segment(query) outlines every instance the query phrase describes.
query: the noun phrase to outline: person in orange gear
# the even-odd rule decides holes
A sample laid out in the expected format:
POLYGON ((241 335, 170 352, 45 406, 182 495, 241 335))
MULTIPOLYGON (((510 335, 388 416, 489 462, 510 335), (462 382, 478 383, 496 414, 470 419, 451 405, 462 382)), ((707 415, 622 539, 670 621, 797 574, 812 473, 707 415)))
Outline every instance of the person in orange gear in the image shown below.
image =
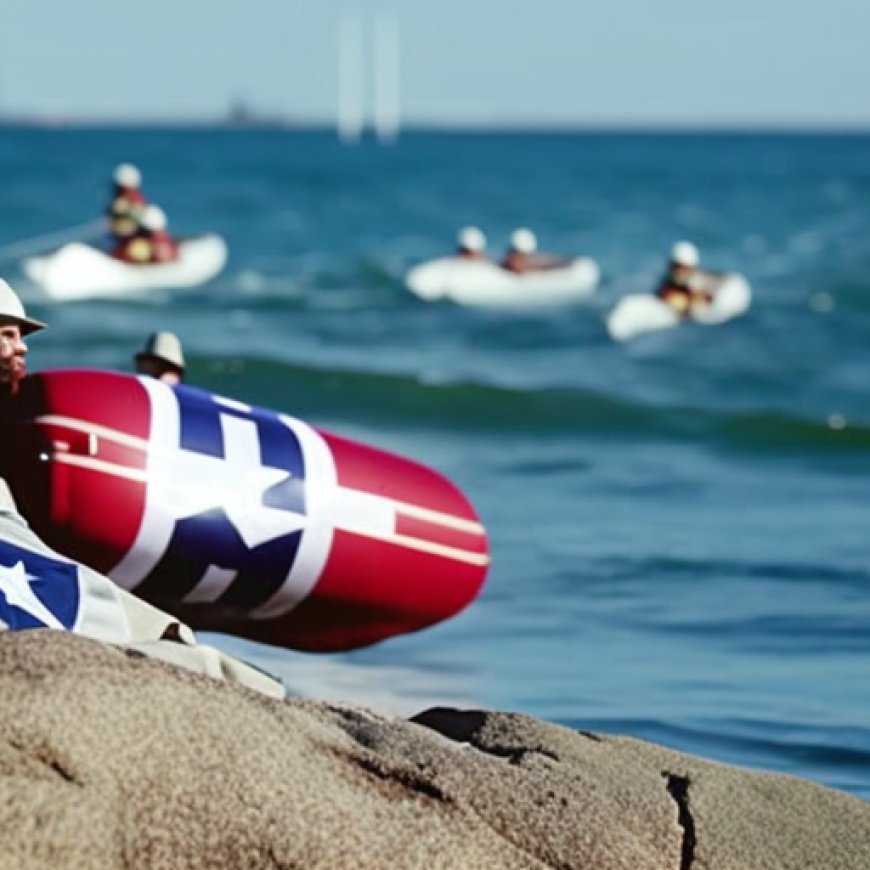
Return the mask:
POLYGON ((179 243, 167 232, 167 219, 163 210, 155 205, 148 205, 143 210, 140 217, 138 229, 132 236, 121 241, 114 251, 113 256, 124 261, 136 264, 161 263, 176 260, 179 254, 179 243))
POLYGON ((699 305, 710 305, 713 294, 699 285, 706 283, 699 268, 700 255, 697 247, 690 242, 682 241, 674 245, 671 252, 669 269, 656 292, 658 297, 682 316, 687 317, 691 314, 692 308, 699 305))
POLYGON ((177 259, 179 255, 179 242, 171 236, 167 229, 168 221, 164 211, 157 206, 148 206, 143 213, 141 222, 143 226, 150 235, 150 239, 152 246, 152 262, 169 262, 177 259))
POLYGON ((125 163, 116 167, 113 174, 113 186, 111 198, 107 213, 110 235, 116 243, 133 236, 139 228, 139 218, 147 203, 140 189, 141 181, 141 173, 137 167, 125 163))

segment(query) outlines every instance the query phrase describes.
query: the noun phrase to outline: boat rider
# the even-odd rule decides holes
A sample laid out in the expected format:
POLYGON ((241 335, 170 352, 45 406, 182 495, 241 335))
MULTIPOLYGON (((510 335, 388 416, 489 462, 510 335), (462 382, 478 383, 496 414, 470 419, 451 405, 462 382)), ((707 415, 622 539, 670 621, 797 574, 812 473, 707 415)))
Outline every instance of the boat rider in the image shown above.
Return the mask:
POLYGON ((687 241, 679 241, 672 247, 668 270, 656 292, 657 297, 669 305, 680 315, 688 317, 695 306, 708 305, 712 302, 712 293, 703 286, 707 283, 704 275, 698 267, 700 259, 699 252, 695 245, 687 241))
POLYGON ((571 259, 554 255, 537 253, 537 238, 531 230, 526 228, 518 228, 512 234, 510 240, 510 246, 501 263, 502 267, 508 270, 519 274, 531 271, 557 268, 569 265, 571 259))
POLYGON ((157 205, 148 205, 141 211, 138 228, 132 236, 121 241, 113 252, 113 256, 124 261, 136 264, 161 263, 176 260, 179 254, 179 244, 167 231, 168 222, 164 211, 157 205))
POLYGON ((184 381, 185 363, 181 342, 176 334, 166 331, 154 332, 149 336, 143 348, 134 358, 136 372, 156 378, 174 386, 184 381))
POLYGON ((462 228, 457 237, 457 256, 463 259, 480 260, 488 259, 485 252, 486 244, 486 238, 483 232, 479 228, 472 226, 462 228))
POLYGON ((138 168, 132 164, 122 163, 115 168, 113 175, 113 187, 108 212, 109 232, 115 244, 130 237, 139 229, 139 217, 146 204, 146 200, 140 189, 141 183, 141 174, 138 168))
MULTIPOLYGON (((68 630, 108 644, 118 644, 127 649, 220 680, 232 682, 276 698, 286 697, 286 691, 279 680, 209 646, 202 645, 188 626, 123 589, 102 574, 49 548, 22 517, 5 477, 15 472, 3 465, 11 452, 0 448, 0 631, 39 627, 68 630)), ((22 388, 27 373, 25 337, 47 325, 28 316, 16 292, 0 278, 0 392, 0 436, 6 432, 16 415, 18 393, 27 404, 22 388)))

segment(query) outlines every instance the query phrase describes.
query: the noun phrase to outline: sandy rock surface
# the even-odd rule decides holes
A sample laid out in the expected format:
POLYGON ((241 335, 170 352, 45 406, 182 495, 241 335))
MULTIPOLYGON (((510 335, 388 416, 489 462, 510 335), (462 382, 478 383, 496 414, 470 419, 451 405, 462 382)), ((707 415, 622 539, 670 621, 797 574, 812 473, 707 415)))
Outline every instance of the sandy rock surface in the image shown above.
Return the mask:
POLYGON ((870 868, 870 803, 803 780, 727 767, 633 739, 581 733, 515 714, 429 709, 409 721, 351 706, 272 698, 71 634, 46 630, 0 633, 0 682, 5 700, 0 713, 0 867, 5 868, 382 868, 621 868, 628 870, 751 868, 870 868))

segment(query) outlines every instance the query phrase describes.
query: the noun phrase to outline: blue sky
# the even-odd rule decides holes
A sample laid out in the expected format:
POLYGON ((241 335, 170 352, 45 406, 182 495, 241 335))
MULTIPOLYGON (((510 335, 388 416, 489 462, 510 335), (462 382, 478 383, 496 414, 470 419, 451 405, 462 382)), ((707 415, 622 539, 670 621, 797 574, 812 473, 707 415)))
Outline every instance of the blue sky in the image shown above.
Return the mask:
POLYGON ((379 11, 394 11, 401 31, 401 106, 405 121, 463 124, 755 126, 870 127, 870 2, 863 0, 730 0, 724 4, 702 0, 553 0, 486 2, 482 0, 410 0, 366 4, 327 0, 171 0, 2 0, 0 7, 0 106, 4 111, 62 115, 206 117, 222 114, 233 99, 243 99, 260 111, 329 122, 335 115, 337 99, 337 36, 342 13, 358 13, 370 22, 379 11))

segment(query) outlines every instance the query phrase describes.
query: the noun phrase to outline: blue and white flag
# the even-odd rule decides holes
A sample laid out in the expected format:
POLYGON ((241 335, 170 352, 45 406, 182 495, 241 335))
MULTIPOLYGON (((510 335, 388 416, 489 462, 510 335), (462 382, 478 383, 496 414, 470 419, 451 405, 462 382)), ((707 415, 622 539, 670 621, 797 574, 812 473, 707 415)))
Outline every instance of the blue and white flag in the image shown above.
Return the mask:
POLYGON ((107 578, 75 562, 65 559, 44 546, 28 527, 9 514, 3 512, 0 516, 0 626, 13 630, 44 628, 71 631, 104 641, 124 643, 131 641, 130 624, 120 590, 107 578))
POLYGON ((76 565, 43 556, 0 539, 0 618, 10 629, 47 628, 74 630, 80 613, 82 596, 76 565))
POLYGON ((0 485, 0 630, 52 629, 74 632, 100 641, 127 646, 147 655, 216 678, 239 683, 273 697, 282 698, 286 693, 280 681, 210 647, 199 645, 192 631, 187 626, 115 585, 110 579, 78 563, 64 558, 43 544, 8 502, 3 501, 3 489, 0 485))

